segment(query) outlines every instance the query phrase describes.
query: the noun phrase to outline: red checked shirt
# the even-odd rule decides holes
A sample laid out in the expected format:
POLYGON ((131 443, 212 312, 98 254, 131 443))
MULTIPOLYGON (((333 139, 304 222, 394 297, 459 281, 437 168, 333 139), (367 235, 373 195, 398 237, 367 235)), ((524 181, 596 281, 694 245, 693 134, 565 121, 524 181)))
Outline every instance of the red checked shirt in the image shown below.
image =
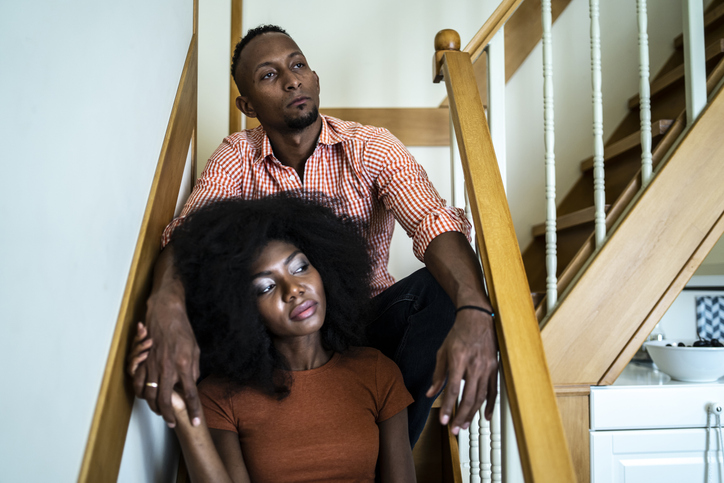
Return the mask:
POLYGON ((303 181, 293 168, 284 165, 275 157, 269 140, 262 127, 233 134, 226 138, 212 156, 180 215, 167 226, 163 234, 163 246, 168 243, 174 230, 188 214, 218 199, 237 197, 256 199, 282 191, 301 190, 320 192, 339 200, 342 211, 367 223, 369 244, 374 267, 372 286, 375 295, 392 285, 394 280, 388 271, 389 248, 394 226, 394 219, 398 221, 412 239, 414 255, 422 262, 427 245, 440 233, 457 230, 469 237, 471 227, 462 210, 447 205, 432 185, 423 169, 402 144, 388 130, 345 121, 322 115, 322 130, 315 150, 305 163, 303 181))

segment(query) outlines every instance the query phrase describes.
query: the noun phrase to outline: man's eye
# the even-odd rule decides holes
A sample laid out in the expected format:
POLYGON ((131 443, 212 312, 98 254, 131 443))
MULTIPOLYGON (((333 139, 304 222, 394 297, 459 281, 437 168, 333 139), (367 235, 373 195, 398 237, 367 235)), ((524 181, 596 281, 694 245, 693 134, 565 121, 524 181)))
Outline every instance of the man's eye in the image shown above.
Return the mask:
POLYGON ((273 72, 270 72, 263 75, 261 79, 267 79, 272 78, 274 74, 273 72))
POLYGON ((296 63, 294 67, 297 68, 301 68, 305 66, 305 64, 301 62, 297 62, 299 63, 296 63))

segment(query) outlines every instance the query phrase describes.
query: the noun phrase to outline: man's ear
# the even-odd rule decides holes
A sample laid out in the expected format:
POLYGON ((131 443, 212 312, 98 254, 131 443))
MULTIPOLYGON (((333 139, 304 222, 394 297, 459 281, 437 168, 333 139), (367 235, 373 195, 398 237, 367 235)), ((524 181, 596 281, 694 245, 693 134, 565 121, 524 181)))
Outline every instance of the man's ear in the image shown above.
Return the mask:
POLYGON ((246 97, 242 96, 238 96, 235 102, 237 107, 242 113, 248 117, 253 118, 257 117, 256 113, 252 105, 246 97))
POLYGON ((316 73, 316 71, 313 71, 314 76, 316 80, 316 84, 319 91, 320 88, 319 78, 318 75, 316 73))

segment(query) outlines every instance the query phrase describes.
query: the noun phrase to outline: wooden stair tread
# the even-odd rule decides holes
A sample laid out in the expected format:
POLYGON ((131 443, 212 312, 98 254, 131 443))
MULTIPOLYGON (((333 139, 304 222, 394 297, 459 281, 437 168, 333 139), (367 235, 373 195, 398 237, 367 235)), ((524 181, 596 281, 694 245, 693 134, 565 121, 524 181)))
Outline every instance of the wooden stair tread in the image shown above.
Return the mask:
MULTIPOLYGON (((595 206, 591 206, 580 210, 564 215, 558 217, 556 223, 556 232, 587 223, 593 222, 595 219, 595 206)), ((545 222, 535 225, 532 229, 532 233, 534 237, 545 235, 545 222)), ((604 205, 604 209, 607 213, 611 205, 604 205)))
MULTIPOLYGON (((641 142, 641 132, 637 131, 611 145, 604 147, 604 163, 609 161, 617 156, 640 146, 641 142)), ((674 121, 670 119, 662 119, 652 123, 651 128, 652 140, 666 133, 674 121)), ((593 157, 590 157, 581 162, 580 168, 582 172, 593 169, 593 157)))
MULTIPOLYGON (((651 83, 650 92, 652 98, 674 84, 684 79, 685 73, 684 64, 681 64, 655 80, 651 83)), ((705 53, 706 61, 711 61, 724 54, 724 39, 720 39, 707 46, 705 53)), ((639 107, 639 95, 637 94, 629 98, 628 105, 629 109, 634 109, 639 107)))
MULTIPOLYGON (((704 26, 705 30, 708 29, 722 21, 724 18, 724 4, 720 4, 704 15, 704 26)), ((683 48, 683 34, 681 34, 674 39, 674 45, 676 49, 683 48)))

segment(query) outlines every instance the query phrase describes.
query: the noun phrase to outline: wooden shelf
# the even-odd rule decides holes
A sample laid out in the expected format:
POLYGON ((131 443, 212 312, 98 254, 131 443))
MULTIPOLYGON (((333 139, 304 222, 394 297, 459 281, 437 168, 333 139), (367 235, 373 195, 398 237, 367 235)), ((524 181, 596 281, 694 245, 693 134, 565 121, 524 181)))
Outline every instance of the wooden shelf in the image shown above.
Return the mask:
MULTIPOLYGON (((704 26, 705 30, 710 28, 720 23, 724 17, 724 4, 720 4, 705 14, 704 19, 704 26)), ((674 39, 674 46, 677 50, 683 47, 683 34, 681 34, 674 39)))
MULTIPOLYGON (((591 206, 581 210, 558 217, 556 223, 556 230, 557 232, 587 223, 593 222, 595 218, 595 206, 591 206)), ((545 235, 545 222, 532 227, 532 233, 534 237, 545 235)), ((604 205, 604 211, 607 212, 611 205, 604 205)))
MULTIPOLYGON (((665 90, 669 87, 683 80, 685 75, 683 63, 665 74, 661 76, 651 83, 650 89, 652 98, 665 90)), ((724 54, 724 39, 720 39, 706 47, 706 62, 711 61, 716 59, 724 54)), ((639 95, 637 94, 629 99, 628 104, 629 109, 635 109, 639 107, 639 95)))
MULTIPOLYGON (((604 148, 604 163, 609 162, 620 155, 636 148, 640 148, 641 140, 641 132, 637 131, 613 144, 604 148)), ((651 127, 652 141, 666 133, 674 121, 669 119, 664 119, 653 122, 651 127)), ((580 169, 583 172, 593 169, 593 157, 590 157, 581 162, 580 169)))

